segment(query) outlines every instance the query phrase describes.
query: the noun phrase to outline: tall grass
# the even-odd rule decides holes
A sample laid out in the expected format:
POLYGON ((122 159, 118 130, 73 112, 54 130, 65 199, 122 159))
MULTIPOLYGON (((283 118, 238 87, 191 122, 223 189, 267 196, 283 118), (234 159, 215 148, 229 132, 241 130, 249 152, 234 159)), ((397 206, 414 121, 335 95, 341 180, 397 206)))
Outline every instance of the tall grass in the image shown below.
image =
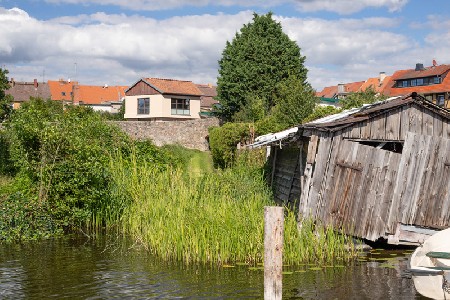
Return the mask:
MULTIPOLYGON (((111 161, 111 169, 117 186, 116 192, 129 197, 129 202, 121 216, 122 229, 154 254, 167 260, 176 260, 188 263, 200 263, 223 264, 235 262, 257 263, 263 261, 264 247, 263 243, 264 229, 263 211, 265 205, 272 205, 271 194, 259 169, 242 165, 229 169, 206 173, 202 176, 187 176, 181 168, 161 168, 145 163, 140 163, 133 159, 127 164, 119 157, 111 161)), ((284 261, 288 264, 295 264, 305 262, 325 262, 339 257, 348 258, 350 253, 344 249, 344 240, 325 229, 317 235, 317 228, 305 224, 299 232, 294 213, 288 211, 285 222, 285 242, 284 261)))

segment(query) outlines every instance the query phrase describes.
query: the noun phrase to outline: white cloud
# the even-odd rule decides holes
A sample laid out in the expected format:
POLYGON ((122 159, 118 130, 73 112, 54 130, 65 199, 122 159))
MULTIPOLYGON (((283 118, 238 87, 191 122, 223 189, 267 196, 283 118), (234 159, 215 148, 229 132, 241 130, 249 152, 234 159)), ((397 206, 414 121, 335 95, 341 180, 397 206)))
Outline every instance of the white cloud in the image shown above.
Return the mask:
POLYGON ((274 0, 270 1, 262 0, 173 0, 46 0, 46 2, 59 4, 63 3, 93 5, 113 5, 133 10, 144 10, 153 11, 171 9, 189 6, 200 7, 209 5, 249 7, 255 6, 265 8, 275 7, 280 4, 293 4, 297 6, 300 11, 330 11, 342 14, 349 14, 360 11, 369 7, 387 7, 392 12, 400 10, 409 0, 274 0))
POLYGON ((404 6, 405 6, 408 0, 294 0, 302 11, 329 11, 336 12, 342 14, 349 14, 357 12, 369 7, 376 7, 374 8, 387 7, 391 13, 400 10, 404 6))
MULTIPOLYGON (((245 11, 232 15, 224 14, 176 17, 160 20, 139 16, 127 16, 123 14, 110 15, 103 13, 65 17, 42 21, 30 17, 25 11, 18 9, 0 9, 0 61, 10 72, 10 76, 20 80, 29 80, 42 77, 45 69, 45 79, 73 78, 85 84, 130 85, 139 78, 149 76, 192 80, 199 83, 216 83, 218 63, 227 40, 231 41, 235 34, 242 26, 252 20, 252 11, 245 11)), ((430 63, 433 58, 440 63, 450 63, 450 56, 447 50, 450 46, 450 25, 445 23, 440 32, 430 34, 422 41, 416 41, 397 33, 392 32, 392 28, 402 25, 400 19, 392 18, 341 19, 335 20, 288 18, 276 16, 276 20, 281 22, 284 30, 301 48, 302 54, 306 56, 306 65, 309 70, 309 82, 318 89, 341 82, 361 81, 371 77, 376 77, 381 70, 389 74, 398 69, 412 68, 416 62, 430 63)))

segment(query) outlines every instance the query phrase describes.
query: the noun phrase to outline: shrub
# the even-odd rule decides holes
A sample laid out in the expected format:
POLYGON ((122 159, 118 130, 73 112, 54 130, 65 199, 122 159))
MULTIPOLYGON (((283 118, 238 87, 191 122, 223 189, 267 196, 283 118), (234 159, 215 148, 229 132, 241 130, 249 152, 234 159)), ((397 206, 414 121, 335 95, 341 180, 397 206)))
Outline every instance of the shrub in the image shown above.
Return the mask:
POLYGON ((209 128, 209 142, 214 164, 215 167, 219 167, 224 168, 231 165, 234 161, 236 150, 237 144, 241 142, 245 142, 244 143, 250 139, 250 133, 253 126, 249 123, 227 123, 220 127, 209 128))

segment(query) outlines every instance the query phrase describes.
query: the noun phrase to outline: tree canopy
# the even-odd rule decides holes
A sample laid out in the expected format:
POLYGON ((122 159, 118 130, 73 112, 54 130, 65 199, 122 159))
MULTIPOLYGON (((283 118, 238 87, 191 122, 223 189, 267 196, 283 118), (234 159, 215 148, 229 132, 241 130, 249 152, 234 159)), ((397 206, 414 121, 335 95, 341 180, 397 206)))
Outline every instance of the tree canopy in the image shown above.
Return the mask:
POLYGON ((371 104, 377 101, 383 100, 387 98, 387 97, 383 95, 379 95, 374 89, 374 88, 370 86, 366 90, 353 93, 349 95, 345 98, 341 100, 340 99, 340 104, 343 109, 347 109, 360 107, 364 104, 371 104))
POLYGON ((218 113, 224 120, 229 120, 247 104, 249 98, 255 98, 262 102, 266 114, 275 104, 275 91, 278 84, 290 76, 295 76, 302 84, 306 84, 307 70, 304 66, 305 57, 301 55, 299 46, 283 32, 281 24, 272 19, 272 12, 262 16, 255 13, 252 22, 245 25, 236 34, 231 42, 227 41, 222 57, 219 61, 218 92, 218 97, 221 107, 218 113))
POLYGON ((0 68, 0 123, 7 119, 9 116, 12 110, 11 104, 12 100, 12 98, 10 95, 6 95, 5 91, 10 87, 7 76, 8 72, 9 74, 8 70, 0 68))

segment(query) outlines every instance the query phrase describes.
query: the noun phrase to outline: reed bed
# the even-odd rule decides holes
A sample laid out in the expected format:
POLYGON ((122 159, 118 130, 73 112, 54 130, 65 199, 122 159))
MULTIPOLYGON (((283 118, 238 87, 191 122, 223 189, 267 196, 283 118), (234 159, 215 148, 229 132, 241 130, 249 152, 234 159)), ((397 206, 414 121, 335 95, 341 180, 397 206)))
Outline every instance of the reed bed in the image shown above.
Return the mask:
MULTIPOLYGON (((134 159, 125 163, 120 157, 112 160, 111 169, 117 186, 115 192, 119 195, 126 195, 129 200, 121 216, 120 222, 123 232, 128 234, 154 254, 166 260, 182 261, 187 264, 198 263, 207 263, 220 265, 241 262, 255 264, 263 261, 264 247, 263 243, 264 231, 263 206, 273 205, 270 192, 259 169, 242 166, 206 173, 202 176, 189 176, 180 168, 161 168, 157 166, 138 162, 134 159)), ((299 232, 294 212, 287 211, 285 222, 285 240, 284 263, 289 264, 298 264, 307 262, 328 263, 338 257, 350 258, 350 251, 343 251, 346 240, 326 229, 318 232, 318 226, 313 226, 312 222, 306 223, 299 232)))

